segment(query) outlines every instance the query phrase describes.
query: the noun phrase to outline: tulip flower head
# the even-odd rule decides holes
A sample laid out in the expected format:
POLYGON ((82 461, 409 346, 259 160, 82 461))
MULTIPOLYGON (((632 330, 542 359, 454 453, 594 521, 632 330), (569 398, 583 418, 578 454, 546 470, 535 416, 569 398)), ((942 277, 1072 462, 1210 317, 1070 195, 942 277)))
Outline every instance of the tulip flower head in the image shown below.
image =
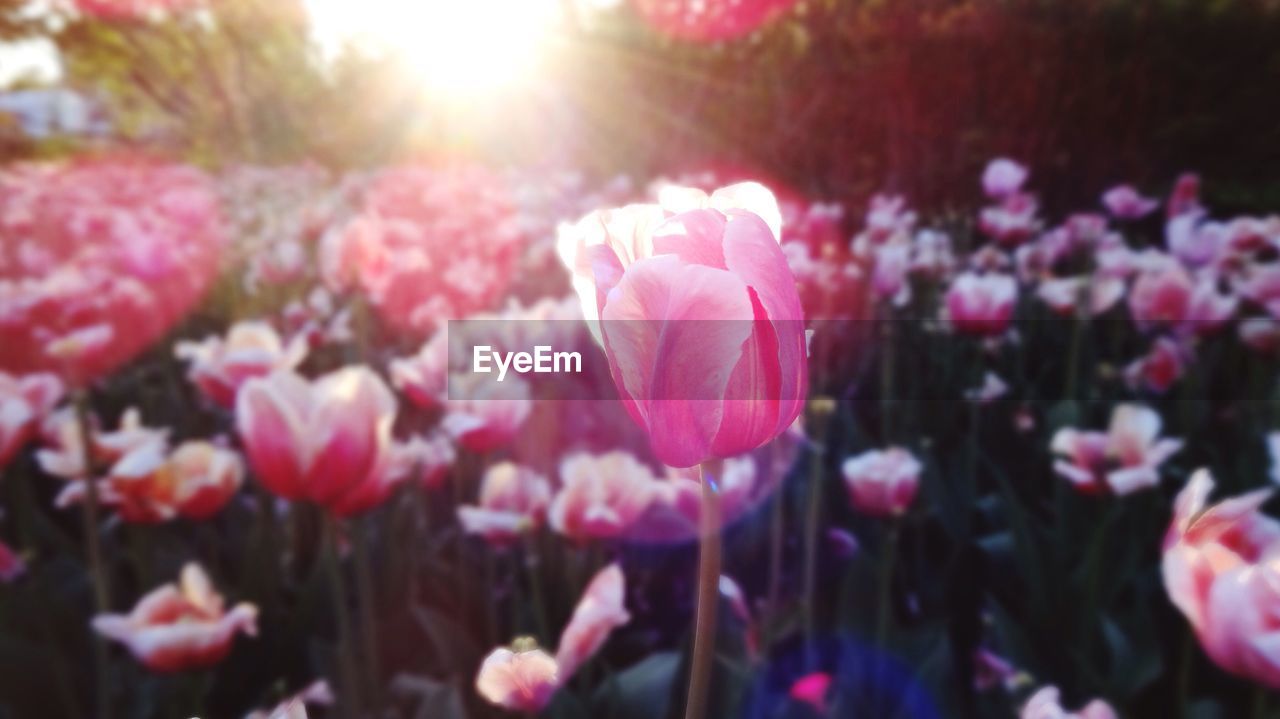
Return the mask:
POLYGON ((102 614, 93 618, 93 628, 98 634, 122 644, 147 668, 157 672, 171 672, 209 667, 221 661, 230 650, 235 635, 241 633, 256 637, 258 609, 252 604, 240 603, 229 611, 225 610, 223 597, 214 590, 209 578, 199 564, 188 564, 183 568, 179 583, 162 586, 145 595, 128 615, 102 614))
POLYGON ((1207 501, 1215 485, 1207 469, 1197 470, 1175 501, 1173 519, 1164 539, 1162 569, 1165 587, 1170 599, 1188 620, 1209 657, 1224 670, 1280 690, 1280 658, 1271 649, 1280 639, 1280 625, 1274 619, 1274 608, 1280 600, 1280 523, 1259 510, 1272 494, 1271 489, 1261 489, 1211 505, 1207 501))
POLYGON ((397 410, 394 396, 380 378, 365 366, 349 366, 309 382, 293 372, 278 371, 264 377, 250 379, 241 387, 236 404, 236 424, 250 463, 256 475, 266 488, 284 499, 311 501, 341 513, 351 512, 350 503, 378 487, 387 479, 380 471, 391 460, 386 456, 392 447, 391 428, 397 410))
POLYGON ((179 342, 175 348, 175 356, 190 363, 188 376, 210 400, 223 407, 234 407, 236 393, 241 385, 250 378, 264 376, 276 370, 294 370, 306 356, 307 348, 304 338, 296 337, 286 344, 269 324, 259 321, 247 321, 234 324, 225 337, 211 336, 200 342, 179 342))
POLYGON ((1099 699, 1093 700, 1077 712, 1070 712, 1062 707, 1060 692, 1056 687, 1048 686, 1037 691, 1023 707, 1019 715, 1019 719, 1118 719, 1118 715, 1110 705, 1099 699))
POLYGON ((555 659, 542 650, 535 648, 513 650, 505 647, 496 649, 485 658, 478 673, 475 685, 480 696, 492 704, 515 712, 538 713, 547 705, 560 686, 557 665, 555 659))
POLYGON ((61 398, 63 391, 62 384, 54 374, 42 373, 16 377, 0 371, 0 469, 10 460, 22 445, 34 435, 40 423, 61 398))
POLYGON ((917 494, 922 465, 909 451, 898 447, 892 447, 885 450, 872 450, 847 459, 842 466, 842 471, 851 502, 855 509, 871 516, 886 517, 901 515, 908 509, 917 494))
POLYGON ((1051 440, 1051 451, 1060 457, 1054 464, 1055 472, 1073 484, 1077 490, 1086 493, 1108 492, 1123 495, 1155 486, 1159 478, 1159 466, 1183 446, 1180 439, 1159 438, 1161 419, 1155 411, 1142 405, 1119 405, 1113 412, 1107 432, 1085 431, 1069 428, 1060 429, 1051 440))
POLYGON ((764 187, 751 183, 723 188, 708 196, 667 190, 663 197, 677 208, 699 205, 673 215, 663 205, 635 206, 594 213, 560 234, 559 250, 581 299, 585 316, 604 348, 615 383, 630 416, 647 431, 656 457, 668 466, 689 467, 711 459, 737 455, 762 445, 785 431, 802 409, 808 374, 802 309, 793 276, 779 244, 777 203, 764 187))
POLYGON ((657 478, 651 469, 626 452, 616 451, 600 455, 576 454, 565 459, 560 466, 561 487, 552 501, 548 516, 549 524, 553 530, 568 537, 579 540, 613 538, 626 534, 654 501, 659 490, 657 478))
POLYGON ((526 531, 538 527, 544 520, 551 497, 551 486, 546 478, 527 468, 508 462, 502 462, 487 469, 481 482, 479 505, 464 505, 457 508, 458 519, 467 533, 480 535, 490 542, 501 543, 513 541, 526 531))

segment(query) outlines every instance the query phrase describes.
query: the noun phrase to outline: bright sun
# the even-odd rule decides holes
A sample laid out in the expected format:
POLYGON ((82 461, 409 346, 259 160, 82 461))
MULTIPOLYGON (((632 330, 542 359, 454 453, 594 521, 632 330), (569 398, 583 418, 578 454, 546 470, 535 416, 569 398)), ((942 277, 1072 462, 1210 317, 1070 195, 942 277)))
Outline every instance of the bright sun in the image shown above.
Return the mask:
POLYGON ((561 0, 308 0, 321 43, 331 45, 347 41, 398 54, 421 76, 429 92, 455 98, 479 97, 530 78, 539 63, 541 52, 550 34, 561 20, 561 0))

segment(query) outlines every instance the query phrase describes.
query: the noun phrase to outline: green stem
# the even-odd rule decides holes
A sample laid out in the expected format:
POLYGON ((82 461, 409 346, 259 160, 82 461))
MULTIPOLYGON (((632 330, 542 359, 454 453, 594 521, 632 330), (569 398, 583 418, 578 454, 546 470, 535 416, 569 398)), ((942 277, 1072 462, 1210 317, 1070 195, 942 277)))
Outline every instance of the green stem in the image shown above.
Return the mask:
MULTIPOLYGON (((110 612, 110 594, 107 574, 105 570, 99 533, 99 500, 93 451, 93 435, 90 418, 88 390, 81 389, 76 391, 73 398, 76 418, 80 436, 82 466, 86 490, 81 512, 85 546, 94 593, 95 606, 99 615, 110 612)), ((106 718, 110 716, 110 696, 109 657, 105 640, 95 634, 94 641, 94 652, 97 695, 97 716, 106 718)))
POLYGON ((762 643, 762 648, 767 649, 772 640, 772 624, 778 614, 782 581, 783 542, 784 538, 784 500, 781 490, 774 495, 770 521, 769 540, 770 548, 768 593, 767 598, 768 618, 763 627, 765 633, 762 643))
POLYGON ((817 549, 822 497, 822 474, 825 451, 823 438, 814 438, 814 448, 810 460, 811 464, 807 500, 808 500, 804 525, 803 586, 804 596, 803 627, 806 646, 813 642, 816 622, 815 612, 817 549))
POLYGON ((536 551, 538 534, 531 532, 524 535, 525 551, 523 562, 527 575, 531 593, 538 637, 541 642, 552 642, 554 638, 551 635, 547 617, 540 576, 539 567, 541 555, 536 551))
POLYGON ((882 558, 878 591, 876 631, 875 637, 877 647, 883 648, 886 642, 891 618, 891 592, 893 576, 893 565, 895 561, 900 523, 898 518, 893 518, 890 522, 886 532, 882 549, 882 558))
POLYGON ((371 700, 375 705, 379 702, 381 678, 375 609, 376 597, 371 570, 369 536, 373 529, 372 523, 366 518, 361 518, 354 527, 355 543, 354 554, 357 583, 357 598, 361 624, 362 646, 365 657, 371 700))
POLYGON ((694 640, 690 666, 690 678, 684 717, 688 719, 700 719, 704 718, 714 654, 721 556, 720 496, 714 484, 719 476, 722 462, 707 462, 700 467, 701 483, 700 541, 694 640))
POLYGON ((342 688, 342 702, 343 716, 356 717, 361 715, 359 695, 354 667, 351 660, 350 644, 351 634, 351 619, 347 604, 347 594, 342 573, 338 543, 338 530, 337 521, 326 514, 325 521, 325 533, 328 555, 325 561, 337 625, 337 661, 339 677, 339 684, 342 688))

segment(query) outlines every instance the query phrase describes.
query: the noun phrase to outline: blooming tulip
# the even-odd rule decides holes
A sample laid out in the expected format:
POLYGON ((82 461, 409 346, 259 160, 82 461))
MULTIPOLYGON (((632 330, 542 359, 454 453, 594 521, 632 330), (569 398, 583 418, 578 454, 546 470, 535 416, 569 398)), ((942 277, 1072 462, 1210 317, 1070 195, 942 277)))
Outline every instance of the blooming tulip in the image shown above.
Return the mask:
POLYGON ((189 377, 210 400, 223 407, 233 407, 238 388, 248 379, 266 375, 276 370, 294 370, 306 356, 306 342, 300 337, 296 337, 286 345, 274 329, 266 321, 239 322, 232 326, 225 337, 211 336, 200 342, 179 342, 175 349, 175 356, 190 363, 189 377))
POLYGON ((999 203, 982 209, 979 215, 979 227, 982 232, 1004 247, 1012 247, 1022 244, 1038 231, 1041 225, 1038 215, 1039 205, 1033 196, 1023 193, 1014 193, 1002 199, 999 203))
POLYGON ((567 681, 584 663, 598 652, 614 629, 630 621, 630 615, 624 607, 625 591, 625 578, 619 565, 615 563, 598 572, 585 589, 568 623, 561 634, 555 658, 559 668, 560 681, 567 681))
POLYGON ((529 385, 516 377, 508 377, 500 384, 476 374, 465 374, 457 378, 457 397, 445 400, 445 415, 442 421, 443 430, 463 447, 473 452, 482 453, 494 450, 509 444, 517 435, 532 410, 529 385))
POLYGON ((1136 388, 1141 387, 1157 393, 1165 393, 1184 373, 1186 368, 1185 351, 1177 342, 1166 337, 1162 337, 1156 340, 1148 354, 1135 360, 1125 368, 1125 378, 1130 387, 1136 388))
MULTIPOLYGON (((162 442, 152 442, 131 450, 118 460, 99 483, 100 499, 104 505, 113 507, 125 521, 145 523, 164 522, 180 516, 197 520, 208 518, 220 511, 243 483, 243 464, 236 453, 203 441, 188 441, 169 454, 162 442)), ((57 496, 56 505, 63 507, 82 500, 86 490, 83 479, 70 484, 57 496)))
POLYGON ((1017 296, 1017 287, 1013 278, 1007 275, 997 274, 978 275, 973 273, 964 273, 955 279, 947 293, 945 301, 950 323, 960 333, 981 336, 998 336, 1006 331, 1011 321, 1017 296))
POLYGON ((1208 499, 1215 485, 1208 471, 1201 469, 1194 474, 1175 501, 1173 519, 1164 540, 1162 567, 1165 587, 1171 600, 1190 622, 1207 654, 1220 668, 1280 690, 1280 660, 1273 648, 1280 639, 1280 629, 1274 618, 1274 608, 1280 600, 1280 523, 1259 511, 1272 494, 1271 489, 1261 489, 1208 506, 1208 499))
POLYGON ((479 506, 461 506, 457 508, 458 519, 467 533, 483 535, 489 542, 501 543, 517 539, 524 531, 537 527, 543 522, 551 497, 551 487, 546 478, 527 468, 508 462, 503 462, 487 468, 481 483, 479 506))
POLYGON ((602 341, 614 379, 629 414, 647 431, 656 456, 667 466, 685 467, 755 449, 785 431, 802 409, 807 379, 802 310, 793 277, 767 218, 776 215, 776 204, 763 201, 764 189, 749 193, 727 187, 709 196, 711 208, 691 210, 663 219, 663 208, 639 206, 593 214, 560 235, 560 255, 572 273, 589 323, 598 316, 602 322, 592 327, 602 341), (753 212, 728 199, 717 205, 717 196, 736 198, 749 195, 753 212))
POLYGON ((1140 274, 1134 283, 1129 296, 1129 307, 1135 322, 1141 327, 1157 325, 1175 325, 1187 317, 1193 291, 1195 287, 1190 274, 1179 264, 1171 260, 1162 259, 1140 274))
POLYGON ((1069 712, 1061 706, 1060 692, 1056 687, 1048 686, 1041 689, 1034 694, 1023 707, 1019 715, 1019 719, 1118 719, 1118 715, 1110 705, 1099 699, 1092 700, 1078 712, 1069 712))
POLYGON ((1090 493, 1109 491, 1120 496, 1154 486, 1158 481, 1158 466, 1183 446, 1179 439, 1158 439, 1161 426, 1160 416, 1149 408, 1127 404, 1116 407, 1112 414, 1109 428, 1106 433, 1065 428, 1059 430, 1051 440, 1051 451, 1062 458, 1054 462, 1054 471, 1070 482, 1081 492, 1090 493))
POLYGON ((252 604, 240 603, 229 611, 225 611, 223 597, 214 590, 208 577, 199 565, 192 563, 183 568, 179 584, 168 584, 154 590, 143 597, 129 614, 100 614, 93 619, 93 627, 100 635, 124 644, 136 658, 152 671, 165 672, 204 668, 220 662, 230 650, 234 636, 240 632, 256 637, 258 609, 252 604))
POLYGON ((425 409, 433 408, 442 404, 447 393, 448 365, 448 342, 446 333, 441 331, 434 334, 430 340, 423 344, 419 352, 411 357, 392 360, 389 367, 392 384, 403 393, 414 404, 425 409))
POLYGON ((63 391, 62 384, 55 375, 44 373, 16 377, 0 371, 0 469, 7 463, 17 451, 35 432, 39 424, 60 399, 63 391))
POLYGON ((1020 191, 1029 176, 1029 170, 1024 166, 1010 159, 1001 157, 991 160, 983 171, 982 182, 984 192, 993 199, 1000 199, 1020 191))
POLYGON ((480 696, 491 703, 512 711, 531 713, 540 712, 550 700, 559 687, 558 669, 555 659, 539 648, 516 651, 506 648, 497 648, 484 659, 478 674, 475 685, 480 696))
MULTIPOLYGON (((36 451, 36 459, 46 473, 66 480, 83 479, 85 475, 83 441, 81 428, 72 408, 66 408, 49 416, 41 429, 50 446, 36 451)), ((117 431, 105 432, 91 428, 89 445, 94 463, 111 464, 133 451, 154 444, 164 445, 170 430, 143 426, 139 410, 131 407, 122 414, 117 431)))
POLYGON ((267 489, 286 499, 312 501, 338 511, 350 510, 342 504, 370 491, 369 481, 380 487, 384 478, 377 475, 391 446, 391 427, 396 411, 395 397, 378 376, 363 365, 344 368, 310 382, 291 372, 278 371, 264 377, 250 379, 241 387, 236 404, 236 422, 246 453, 258 479, 267 489))
POLYGON ((657 478, 650 469, 626 452, 616 451, 600 455, 577 454, 565 459, 560 466, 561 487, 551 504, 548 517, 550 526, 557 532, 574 539, 597 539, 618 537, 628 532, 654 500, 658 491, 657 478))
POLYGON ((845 460, 842 466, 842 472, 851 503, 857 510, 872 516, 884 517, 902 515, 912 503, 918 490, 922 465, 909 451, 896 447, 892 447, 886 450, 872 450, 845 460))
POLYGON ((1118 185, 1105 192, 1102 197, 1102 202, 1114 217, 1125 220, 1134 220, 1139 219, 1153 212, 1159 205, 1159 200, 1141 195, 1132 185, 1118 185))

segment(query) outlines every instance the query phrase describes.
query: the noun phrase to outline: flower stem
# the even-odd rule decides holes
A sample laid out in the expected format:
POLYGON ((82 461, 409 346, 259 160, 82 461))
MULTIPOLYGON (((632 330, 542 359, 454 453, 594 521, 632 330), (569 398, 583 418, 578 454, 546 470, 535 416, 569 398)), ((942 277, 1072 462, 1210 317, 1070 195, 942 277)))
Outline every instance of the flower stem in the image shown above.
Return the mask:
POLYGON ((700 466, 701 486, 700 535, 695 628, 685 719, 699 719, 704 718, 714 653, 721 555, 720 498, 716 484, 722 462, 708 462, 700 466))
POLYGON ((363 517, 354 527, 355 543, 354 552, 358 600, 361 625, 362 647, 365 657, 371 699, 376 705, 379 701, 380 689, 379 650, 377 638, 377 626, 375 614, 376 595, 374 589, 370 560, 369 534, 374 530, 371 521, 363 517))
MULTIPOLYGON (((104 566, 98 527, 99 498, 96 481, 96 469, 93 455, 88 390, 80 389, 75 392, 73 399, 81 446, 81 457, 86 491, 81 512, 85 546, 94 593, 96 611, 101 614, 109 612, 110 608, 108 579, 104 566)), ((104 638, 94 635, 94 651, 97 697, 97 716, 107 718, 110 714, 110 699, 109 658, 104 638)))
POLYGON ((336 661, 342 692, 343 715, 353 717, 361 715, 358 686, 350 655, 351 621, 347 605, 347 594, 342 574, 338 538, 338 529, 337 520, 330 516, 325 515, 325 532, 328 554, 325 560, 337 625, 337 644, 336 661))
POLYGON ((878 589, 876 633, 876 646, 883 648, 886 642, 890 621, 891 590, 893 577, 893 565, 896 557, 899 529, 899 520, 895 518, 890 521, 886 532, 882 554, 881 575, 878 589))

